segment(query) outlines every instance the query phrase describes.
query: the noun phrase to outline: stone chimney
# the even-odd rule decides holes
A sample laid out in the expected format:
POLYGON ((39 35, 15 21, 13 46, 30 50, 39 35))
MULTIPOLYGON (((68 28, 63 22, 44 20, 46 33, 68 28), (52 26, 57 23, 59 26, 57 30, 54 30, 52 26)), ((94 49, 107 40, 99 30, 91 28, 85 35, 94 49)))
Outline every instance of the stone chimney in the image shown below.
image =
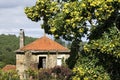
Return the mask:
POLYGON ((24 31, 23 29, 20 29, 20 47, 21 49, 24 45, 25 40, 23 39, 25 38, 24 31))

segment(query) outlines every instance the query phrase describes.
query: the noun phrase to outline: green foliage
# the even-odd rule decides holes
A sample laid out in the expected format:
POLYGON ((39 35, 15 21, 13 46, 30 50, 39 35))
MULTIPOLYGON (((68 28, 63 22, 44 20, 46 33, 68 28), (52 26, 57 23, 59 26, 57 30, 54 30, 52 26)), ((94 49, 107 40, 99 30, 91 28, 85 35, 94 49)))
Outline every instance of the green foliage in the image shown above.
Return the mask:
POLYGON ((14 35, 6 35, 2 34, 1 36, 0 34, 0 60, 1 66, 0 67, 2 67, 6 65, 7 64, 15 64, 15 55, 14 51, 18 49, 18 44, 19 46, 18 42, 19 44, 18 40, 19 41, 17 37, 14 35))
POLYGON ((38 70, 30 68, 29 69, 25 71, 27 79, 29 79, 31 76, 34 80, 38 80, 38 70))
POLYGON ((65 46, 65 41, 64 41, 61 39, 60 38, 58 39, 55 38, 54 41, 55 41, 64 46, 65 46))
MULTIPOLYGON (((110 76, 111 78, 111 80, 118 80, 120 79, 119 74, 120 76, 120 68, 119 70, 120 66, 120 32, 115 28, 117 27, 110 27, 112 28, 108 28, 102 33, 98 32, 101 34, 99 35, 97 35, 93 37, 94 36, 90 36, 91 38, 91 39, 88 44, 87 43, 84 47, 84 51, 88 53, 89 54, 94 53, 92 54, 96 54, 96 56, 99 60, 100 63, 101 61, 100 65, 104 67, 104 68, 110 76)), ((94 35, 94 31, 93 34, 90 35, 94 35)))
POLYGON ((56 67, 45 69, 41 68, 40 70, 36 70, 30 69, 26 71, 27 75, 29 75, 29 77, 32 76, 34 80, 69 80, 69 79, 71 75, 71 70, 69 68, 62 66, 54 66, 56 67))
MULTIPOLYGON (((101 34, 99 30, 99 35, 96 35, 94 32, 90 34, 90 39, 89 37, 90 41, 86 44, 84 45, 83 50, 82 49, 79 53, 79 51, 75 54, 73 54, 77 56, 76 63, 74 63, 75 66, 73 68, 73 72, 74 74, 72 78, 74 80, 78 79, 79 80, 109 80, 119 80, 120 78, 120 59, 119 55, 120 51, 120 34, 118 30, 117 31, 116 27, 109 27, 111 28, 107 28, 104 32, 103 30, 101 34)), ((74 58, 74 59, 70 59, 71 62, 72 60, 76 59, 72 56, 70 56, 74 58)))
POLYGON ((87 52, 95 52, 96 51, 98 53, 108 54, 112 55, 116 57, 120 57, 120 32, 118 31, 117 30, 115 27, 110 27, 112 28, 105 29, 107 30, 102 33, 98 32, 100 33, 100 38, 98 38, 99 35, 94 36, 94 38, 91 38, 90 42, 86 45, 84 46, 84 50, 87 52), (98 39, 95 39, 96 38, 98 39))
POLYGON ((25 45, 26 45, 34 41, 35 40, 37 39, 33 37, 31 37, 25 36, 25 45))
MULTIPOLYGON (((19 49, 19 37, 17 37, 14 35, 6 35, 2 34, 1 36, 0 34, 0 68, 4 67, 6 64, 14 64, 14 66, 16 62, 15 51, 15 50, 19 49)), ((26 37, 25 44, 27 44, 32 41, 36 39, 30 37, 26 37)))
POLYGON ((96 56, 95 54, 89 54, 84 53, 80 54, 80 55, 74 68, 73 69, 73 73, 72 80, 111 80, 109 75, 104 68, 99 62, 99 60, 96 56))
POLYGON ((72 69, 75 65, 78 58, 79 48, 80 47, 79 42, 81 41, 77 40, 74 40, 71 45, 71 49, 70 56, 66 61, 67 64, 70 69, 72 69))
POLYGON ((25 8, 25 12, 28 18, 29 18, 33 21, 40 21, 41 17, 43 17, 44 22, 42 26, 42 28, 44 28, 46 33, 52 34, 56 37, 58 37, 60 36, 67 40, 73 40, 74 38, 81 39, 82 36, 87 33, 88 29, 87 24, 88 23, 92 26, 90 27, 94 27, 97 25, 101 25, 101 24, 105 25, 103 29, 103 31, 105 27, 109 27, 112 25, 110 24, 115 24, 118 29, 119 29, 120 13, 119 14, 120 6, 120 1, 118 0, 100 0, 102 1, 94 0, 81 0, 69 1, 64 3, 60 3, 53 1, 52 2, 49 0, 37 0, 35 6, 25 8), (107 25, 105 24, 109 24, 107 25))
POLYGON ((59 67, 61 66, 55 66, 54 68, 43 70, 41 71, 40 69, 39 78, 41 80, 69 80, 69 78, 71 74, 71 70, 68 68, 63 66, 59 67), (42 74, 42 75, 41 76, 41 74, 42 74))
POLYGON ((20 80, 19 76, 16 71, 13 70, 5 72, 1 70, 0 71, 0 80, 20 80))
MULTIPOLYGON (((119 80, 120 78, 120 58, 118 58, 110 54, 109 55, 107 54, 102 54, 96 53, 96 56, 99 60, 99 64, 104 67, 104 68, 109 75, 111 80, 119 80)), ((94 52, 94 54, 95 54, 95 53, 94 52)))
POLYGON ((45 32, 49 34, 53 34, 56 38, 61 37, 66 40, 72 41, 70 58, 68 59, 67 64, 68 64, 70 68, 74 68, 73 70, 74 74, 73 79, 78 79, 78 80, 82 79, 89 80, 97 80, 95 79, 102 80, 110 80, 108 79, 115 80, 119 80, 120 78, 120 72, 119 68, 120 64, 119 62, 120 52, 120 0, 71 0, 67 2, 64 3, 50 2, 50 0, 38 0, 35 5, 36 6, 31 7, 27 7, 25 10, 27 17, 34 21, 39 21, 42 16, 44 22, 42 26, 43 29, 44 27, 45 32), (85 36, 87 33, 88 35, 89 42, 84 47, 84 51, 80 49, 81 38, 85 36), (79 53, 83 54, 85 51, 86 56, 82 56, 81 58, 79 53), (34 12, 37 12, 36 16, 34 16, 36 13, 34 12), (92 71, 91 75, 89 72, 91 72, 92 71), (85 67, 89 67, 88 69, 85 67))

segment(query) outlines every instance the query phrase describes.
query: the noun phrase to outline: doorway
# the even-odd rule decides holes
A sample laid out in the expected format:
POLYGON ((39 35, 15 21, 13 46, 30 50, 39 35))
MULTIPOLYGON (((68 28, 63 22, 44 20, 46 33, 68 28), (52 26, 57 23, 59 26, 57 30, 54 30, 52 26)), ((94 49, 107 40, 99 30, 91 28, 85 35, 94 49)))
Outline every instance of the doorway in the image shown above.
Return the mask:
POLYGON ((46 57, 39 57, 38 69, 42 68, 46 68, 46 57))

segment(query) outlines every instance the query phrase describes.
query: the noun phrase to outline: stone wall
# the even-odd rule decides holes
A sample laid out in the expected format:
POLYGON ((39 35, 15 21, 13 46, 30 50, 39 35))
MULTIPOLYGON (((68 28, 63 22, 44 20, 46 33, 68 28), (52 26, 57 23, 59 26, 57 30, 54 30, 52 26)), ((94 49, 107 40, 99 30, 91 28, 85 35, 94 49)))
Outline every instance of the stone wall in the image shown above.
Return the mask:
MULTIPOLYGON (((41 54, 37 55, 30 54, 24 53, 26 54, 16 54, 16 69, 22 72, 25 70, 26 70, 32 66, 35 67, 34 64, 37 64, 39 63, 39 57, 46 57, 46 68, 50 68, 56 66, 57 64, 57 58, 64 58, 65 61, 69 56, 69 54, 49 54, 39 55, 41 54)), ((36 66, 37 69, 37 65, 36 66)))
POLYGON ((56 66, 57 62, 57 55, 55 54, 48 54, 48 59, 47 64, 47 68, 51 68, 55 66, 56 66))
POLYGON ((29 54, 30 53, 27 53, 23 54, 16 54, 16 70, 18 71, 18 75, 19 74, 21 79, 25 78, 23 79, 25 79, 26 75, 25 74, 25 70, 28 70, 30 68, 37 68, 37 65, 35 65, 37 61, 37 55, 32 55, 31 53, 29 54))
POLYGON ((16 70, 18 71, 18 75, 19 74, 21 79, 25 78, 24 77, 24 72, 27 68, 25 65, 25 55, 23 54, 16 54, 16 70))
POLYGON ((17 69, 21 79, 26 79, 25 70, 29 69, 30 68, 36 68, 37 69, 38 68, 39 58, 40 57, 46 57, 46 68, 51 68, 55 66, 57 66, 57 58, 64 58, 65 61, 69 56, 69 54, 60 54, 56 53, 52 54, 40 54, 36 55, 31 53, 32 52, 25 52, 25 54, 16 54, 16 69, 17 69))
POLYGON ((61 54, 57 53, 55 54, 49 54, 48 57, 48 62, 46 63, 48 63, 47 67, 50 68, 55 67, 53 66, 57 66, 57 58, 62 58, 60 59, 64 58, 64 62, 69 56, 69 54, 61 54))

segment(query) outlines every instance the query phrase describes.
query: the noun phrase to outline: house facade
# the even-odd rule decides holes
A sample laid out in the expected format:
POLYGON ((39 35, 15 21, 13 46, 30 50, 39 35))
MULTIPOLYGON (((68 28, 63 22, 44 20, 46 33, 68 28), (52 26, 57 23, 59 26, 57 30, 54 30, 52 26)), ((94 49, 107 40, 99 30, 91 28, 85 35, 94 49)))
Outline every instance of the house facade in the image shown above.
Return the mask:
POLYGON ((29 69, 30 68, 40 69, 41 68, 51 68, 58 65, 59 66, 61 66, 63 61, 65 61, 69 56, 70 50, 66 48, 58 43, 50 39, 46 36, 44 34, 44 36, 40 38, 25 46, 24 45, 24 32, 21 28, 20 33, 20 49, 16 50, 16 69, 18 70, 19 74, 23 79, 25 70, 29 69))

